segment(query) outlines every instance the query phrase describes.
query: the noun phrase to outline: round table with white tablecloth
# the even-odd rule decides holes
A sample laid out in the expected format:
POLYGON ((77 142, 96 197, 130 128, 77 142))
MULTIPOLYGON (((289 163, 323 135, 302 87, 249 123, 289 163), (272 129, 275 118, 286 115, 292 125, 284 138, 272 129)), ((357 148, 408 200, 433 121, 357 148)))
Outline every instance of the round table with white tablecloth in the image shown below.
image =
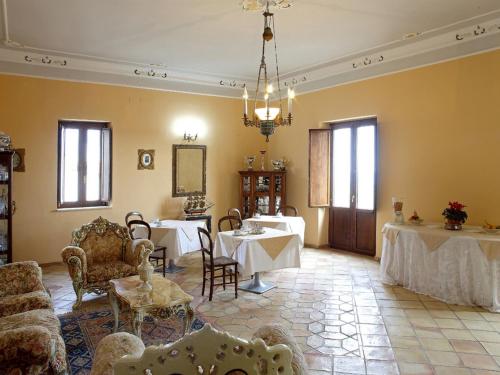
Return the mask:
POLYGON ((423 225, 419 226, 386 224, 383 229, 383 244, 381 266, 382 281, 391 284, 397 284, 418 293, 429 295, 450 304, 469 305, 478 305, 494 312, 500 312, 500 235, 482 234, 480 228, 469 228, 462 231, 448 231, 437 225, 423 225))

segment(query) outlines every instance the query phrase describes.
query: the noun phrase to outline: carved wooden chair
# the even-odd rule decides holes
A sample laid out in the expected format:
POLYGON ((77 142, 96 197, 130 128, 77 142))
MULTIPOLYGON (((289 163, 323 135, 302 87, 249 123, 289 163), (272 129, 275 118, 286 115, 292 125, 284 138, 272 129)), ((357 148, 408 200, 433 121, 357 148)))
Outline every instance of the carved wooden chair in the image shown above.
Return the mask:
POLYGON ((242 226, 242 220, 239 218, 235 216, 223 216, 218 222, 218 231, 220 232, 229 230, 240 229, 242 226))
POLYGON ((106 293, 109 288, 109 280, 137 274, 137 267, 140 262, 142 251, 146 248, 154 250, 154 246, 151 241, 144 239, 132 240, 127 228, 111 222, 99 216, 98 218, 76 230, 72 234, 71 244, 63 249, 61 254, 63 260, 67 265, 77 299, 73 308, 78 308, 81 304, 84 293, 95 293, 99 294, 106 293))
POLYGON ((113 366, 115 375, 173 374, 184 375, 200 374, 241 375, 293 375, 292 364, 292 353, 288 346, 282 344, 267 346, 263 340, 259 338, 248 341, 214 329, 210 324, 206 324, 201 330, 194 332, 171 344, 164 346, 155 346, 147 347, 143 353, 135 353, 131 356, 128 355, 116 361, 113 366))
POLYGON ((237 208, 230 208, 229 210, 228 208, 227 216, 234 216, 242 220, 242 218, 240 210, 237 208))
MULTIPOLYGON (((153 253, 150 254, 149 258, 155 260, 157 268, 161 259, 163 262, 163 276, 166 277, 166 269, 167 265, 166 256, 167 246, 161 246, 155 245, 153 253)), ((147 239, 151 241, 151 228, 149 224, 143 220, 130 220, 127 222, 127 226, 131 235, 135 239, 140 238, 132 233, 137 233, 136 230, 137 227, 142 227, 146 229, 147 235, 147 239)))
POLYGON ((209 301, 212 301, 214 287, 222 285, 224 290, 226 289, 226 284, 235 284, 235 298, 239 297, 237 293, 238 287, 238 262, 231 258, 223 256, 218 257, 214 257, 213 252, 213 243, 209 232, 202 228, 197 228, 202 253, 203 265, 203 275, 202 296, 204 295, 207 278, 207 273, 210 278, 210 286, 209 301), (215 279, 217 279, 222 277, 222 283, 218 284, 215 284, 215 279), (222 271, 222 274, 216 275, 218 271, 222 271), (234 267, 234 276, 233 274, 233 270, 229 267, 234 267), (229 282, 226 281, 227 276, 229 276, 229 282), (234 283, 233 280, 233 275, 234 277, 234 283))
POLYGON ((278 211, 278 213, 280 212, 285 216, 299 216, 299 211, 296 207, 288 205, 284 205, 286 206, 281 206, 278 211))

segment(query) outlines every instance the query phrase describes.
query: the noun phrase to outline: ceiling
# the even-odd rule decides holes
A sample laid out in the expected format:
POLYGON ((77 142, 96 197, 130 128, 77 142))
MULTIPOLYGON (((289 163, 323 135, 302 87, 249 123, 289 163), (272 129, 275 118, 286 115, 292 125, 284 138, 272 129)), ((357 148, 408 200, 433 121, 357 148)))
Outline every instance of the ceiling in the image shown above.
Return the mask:
MULTIPOLYGON (((119 81, 121 77, 124 84, 131 84, 130 79, 140 80, 141 86, 166 89, 185 86, 182 90, 233 96, 244 82, 251 86, 256 77, 259 60, 263 18, 260 12, 242 11, 241 0, 73 0, 3 0, 2 39, 8 42, 0 49, 0 71, 97 81, 119 81)), ((393 66, 396 60, 413 58, 413 65, 422 65, 500 46, 500 0, 295 0, 291 8, 275 10, 275 20, 281 73, 289 83, 304 87, 303 92, 347 81, 407 68, 407 64, 393 66), (356 64, 371 71, 352 75, 356 64), (432 46, 434 56, 418 60, 414 56, 427 54, 432 46), (485 28, 486 32, 474 34, 475 27, 485 28), (461 40, 456 36, 458 32, 469 35, 461 40), (408 34, 421 34, 411 38, 404 38, 408 34), (442 50, 453 47, 446 55, 442 50), (444 34, 452 37, 444 41, 444 34)), ((268 65, 273 60, 269 54, 268 65)))

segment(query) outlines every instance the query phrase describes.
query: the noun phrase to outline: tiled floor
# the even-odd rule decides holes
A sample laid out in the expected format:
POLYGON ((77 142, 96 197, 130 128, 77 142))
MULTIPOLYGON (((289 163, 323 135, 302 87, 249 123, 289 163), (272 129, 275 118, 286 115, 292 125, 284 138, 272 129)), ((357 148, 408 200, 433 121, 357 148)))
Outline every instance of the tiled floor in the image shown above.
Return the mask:
MULTIPOLYGON (((263 277, 279 286, 261 296, 241 291, 237 300, 233 299, 232 286, 226 291, 218 290, 212 302, 201 296, 201 261, 198 253, 183 257, 180 264, 189 267, 183 272, 172 277, 186 291, 195 296, 194 305, 203 318, 218 327, 245 338, 250 338, 253 331, 262 324, 276 322, 289 327, 304 349, 312 374, 382 374, 491 375, 500 373, 500 314, 490 313, 480 308, 449 305, 425 296, 415 294, 399 287, 386 286, 380 283, 377 262, 369 258, 331 250, 305 249, 302 255, 302 268, 269 272, 263 277)), ((74 295, 66 270, 61 264, 44 267, 44 278, 55 301, 57 314, 71 311, 74 295)), ((90 309, 107 304, 106 297, 87 296, 83 308, 90 309)))

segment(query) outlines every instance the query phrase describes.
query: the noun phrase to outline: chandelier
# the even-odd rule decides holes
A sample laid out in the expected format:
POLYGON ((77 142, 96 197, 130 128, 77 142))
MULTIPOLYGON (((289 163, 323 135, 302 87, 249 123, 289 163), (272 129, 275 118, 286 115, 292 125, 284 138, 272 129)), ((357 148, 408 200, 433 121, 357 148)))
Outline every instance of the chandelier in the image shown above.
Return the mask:
POLYGON ((242 0, 241 4, 244 10, 251 11, 260 11, 265 9, 268 4, 274 8, 288 8, 292 5, 290 0, 271 0, 267 1, 263 0, 242 0))
POLYGON ((282 95, 279 72, 277 50, 275 34, 274 18, 274 14, 269 12, 269 4, 278 2, 267 1, 266 8, 263 14, 264 18, 264 26, 261 61, 259 66, 257 82, 253 104, 253 111, 250 119, 248 112, 248 103, 249 95, 245 85, 243 94, 244 108, 243 120, 246 127, 255 127, 260 128, 260 133, 266 137, 266 142, 269 142, 269 136, 273 134, 277 126, 290 126, 292 122, 292 107, 295 94, 293 88, 288 87, 288 100, 287 107, 288 113, 284 118, 283 113, 282 95), (274 94, 274 89, 273 84, 269 78, 265 58, 265 53, 266 43, 272 40, 274 40, 274 49, 276 72, 277 98, 274 94), (275 102, 277 106, 271 106, 271 101, 275 102))

